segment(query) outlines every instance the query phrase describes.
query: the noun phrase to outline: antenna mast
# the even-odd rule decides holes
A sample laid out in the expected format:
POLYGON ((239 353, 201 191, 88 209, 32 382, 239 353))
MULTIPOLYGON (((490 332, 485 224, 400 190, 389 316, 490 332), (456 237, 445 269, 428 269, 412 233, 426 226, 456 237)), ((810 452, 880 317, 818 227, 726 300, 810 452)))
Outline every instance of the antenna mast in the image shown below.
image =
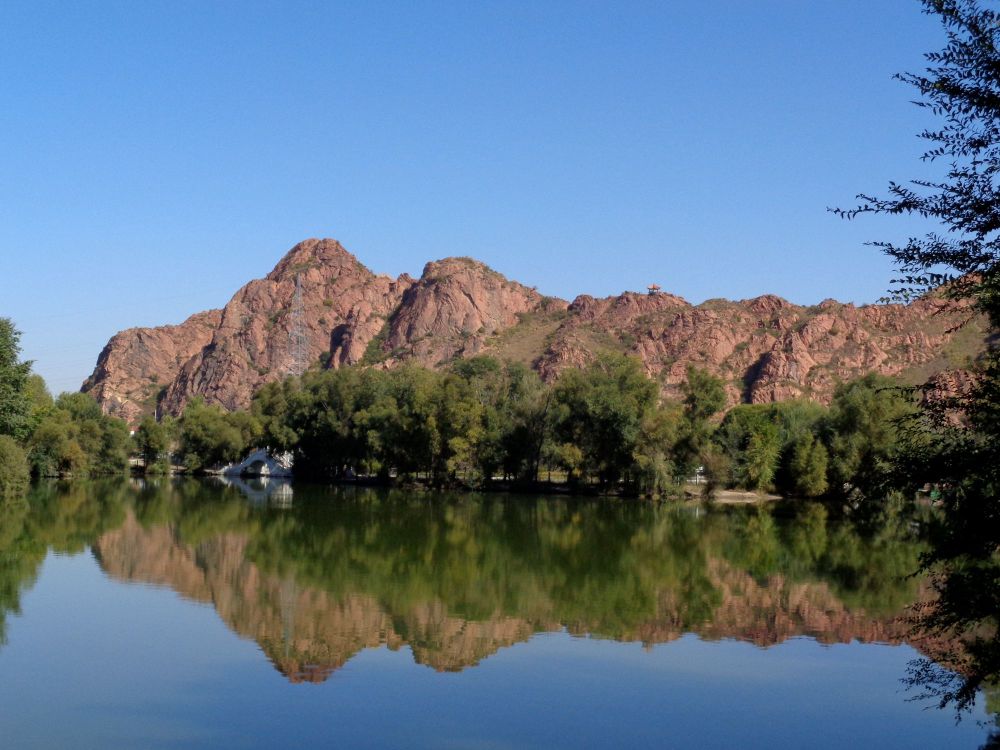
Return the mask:
POLYGON ((304 319, 304 308, 301 279, 300 274, 295 275, 295 291, 291 311, 290 340, 290 348, 292 356, 292 363, 288 373, 299 377, 306 370, 308 363, 308 344, 305 332, 304 319))

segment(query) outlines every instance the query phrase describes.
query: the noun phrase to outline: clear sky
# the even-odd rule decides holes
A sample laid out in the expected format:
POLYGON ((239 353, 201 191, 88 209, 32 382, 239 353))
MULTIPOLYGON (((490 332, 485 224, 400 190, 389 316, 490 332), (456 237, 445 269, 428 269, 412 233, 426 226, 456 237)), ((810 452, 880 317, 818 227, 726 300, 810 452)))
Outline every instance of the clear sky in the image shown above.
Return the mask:
POLYGON ((545 293, 611 295, 653 282, 696 303, 710 297, 746 298, 770 291, 804 304, 832 297, 859 303, 877 301, 889 284, 892 266, 863 241, 904 237, 928 229, 907 220, 840 221, 826 207, 854 205, 854 194, 935 172, 919 162, 919 129, 931 123, 892 73, 923 68, 922 53, 940 47, 944 35, 914 0, 760 0, 641 2, 467 1, 457 2, 6 2, 0 5, 0 308, 23 332, 22 347, 54 391, 77 389, 109 337, 123 327, 179 322, 194 311, 221 306, 246 280, 264 275, 295 242, 311 236, 335 237, 375 272, 418 274, 426 261, 452 255, 470 255, 545 293))

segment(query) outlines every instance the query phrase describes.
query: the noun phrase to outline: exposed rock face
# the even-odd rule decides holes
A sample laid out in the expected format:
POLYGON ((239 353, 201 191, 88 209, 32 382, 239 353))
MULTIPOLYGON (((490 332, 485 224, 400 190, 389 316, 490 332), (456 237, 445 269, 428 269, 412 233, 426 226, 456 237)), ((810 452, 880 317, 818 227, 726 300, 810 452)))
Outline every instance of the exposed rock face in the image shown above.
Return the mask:
POLYGON ((183 366, 211 342, 221 319, 222 312, 217 309, 191 316, 184 323, 153 328, 132 328, 116 334, 102 350, 92 375, 83 384, 82 390, 93 394, 106 411, 134 421, 143 413, 153 411, 161 390, 172 384, 183 366))
POLYGON ((490 336, 517 323, 521 314, 537 310, 543 302, 542 296, 533 290, 511 281, 479 262, 468 258, 450 258, 427 264, 419 281, 405 292, 397 314, 392 318, 383 350, 392 353, 395 358, 414 359, 427 366, 436 366, 458 356, 472 356, 482 352, 490 336))
POLYGON ((626 294, 600 301, 586 296, 578 297, 569 307, 570 314, 558 328, 537 364, 544 375, 552 376, 564 367, 584 365, 602 345, 640 357, 649 375, 660 380, 666 393, 675 396, 690 364, 708 369, 726 381, 731 403, 742 401, 761 403, 803 397, 828 402, 837 383, 872 372, 918 380, 931 373, 952 367, 983 348, 982 328, 973 320, 960 336, 954 329, 971 316, 968 306, 930 296, 908 305, 872 305, 857 307, 828 300, 814 307, 798 306, 772 295, 736 302, 713 299, 695 307, 674 296, 626 294))
POLYGON ((409 283, 408 278, 395 281, 372 273, 334 240, 308 240, 294 247, 265 279, 252 281, 238 291, 223 310, 210 342, 186 362, 168 388, 162 404, 166 412, 179 413, 191 396, 200 395, 229 409, 246 408, 253 393, 266 382, 276 380, 318 362, 321 355, 330 351, 336 338, 337 364, 352 364, 359 361, 369 340, 375 335, 409 283), (344 333, 344 325, 349 326, 349 334, 344 333))
POLYGON ((396 280, 373 274, 334 240, 307 240, 293 247, 266 278, 252 281, 240 289, 223 309, 193 317, 181 325, 149 329, 131 329, 116 335, 102 353, 96 369, 81 390, 93 393, 105 409, 134 423, 152 408, 149 395, 165 385, 159 405, 163 413, 180 413, 188 400, 197 395, 230 409, 245 408, 258 387, 319 362, 321 355, 328 354, 331 366, 356 363, 412 282, 406 275, 396 280))
POLYGON ((665 395, 675 395, 690 363, 706 368, 726 381, 731 403, 775 401, 798 397, 828 401, 837 383, 872 371, 919 380, 960 365, 983 348, 982 328, 975 322, 956 334, 955 327, 971 315, 967 307, 932 295, 908 305, 850 305, 828 300, 811 307, 797 306, 771 294, 744 301, 711 300, 696 306, 670 294, 625 294, 600 300, 583 294, 570 304, 540 294, 468 258, 451 258, 427 264, 419 281, 404 274, 396 280, 370 272, 335 240, 309 240, 294 246, 266 278, 249 282, 222 309, 195 315, 180 325, 122 331, 109 341, 82 390, 93 393, 105 409, 134 423, 158 404, 161 412, 177 414, 196 395, 230 409, 245 408, 258 387, 308 367, 365 364, 391 367, 407 360, 438 368, 457 358, 486 353, 531 364, 548 380, 565 368, 582 366, 603 349, 639 356, 650 376, 660 379, 665 395))

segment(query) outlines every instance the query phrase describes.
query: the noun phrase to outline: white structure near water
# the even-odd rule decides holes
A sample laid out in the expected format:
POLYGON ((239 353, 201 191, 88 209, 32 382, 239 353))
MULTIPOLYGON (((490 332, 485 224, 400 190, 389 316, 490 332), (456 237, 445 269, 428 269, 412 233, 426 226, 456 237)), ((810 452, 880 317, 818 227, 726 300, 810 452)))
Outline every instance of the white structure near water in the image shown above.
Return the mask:
POLYGON ((219 476, 218 481, 225 486, 233 487, 243 494, 250 502, 259 505, 266 505, 279 508, 288 508, 292 506, 293 498, 293 491, 290 480, 283 478, 268 477, 246 478, 238 476, 219 476))
POLYGON ((252 452, 238 464, 231 464, 223 468, 221 472, 224 476, 238 476, 277 477, 290 478, 292 474, 293 455, 289 452, 276 455, 270 455, 266 449, 261 448, 252 452))

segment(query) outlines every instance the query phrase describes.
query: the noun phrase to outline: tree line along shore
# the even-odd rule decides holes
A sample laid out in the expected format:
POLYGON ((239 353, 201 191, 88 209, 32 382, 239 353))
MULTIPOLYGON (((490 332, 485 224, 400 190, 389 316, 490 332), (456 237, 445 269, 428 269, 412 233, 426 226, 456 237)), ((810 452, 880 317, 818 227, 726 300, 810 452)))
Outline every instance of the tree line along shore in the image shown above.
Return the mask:
POLYGON ((681 496, 688 479, 699 476, 707 493, 727 488, 805 497, 848 498, 878 492, 885 468, 892 463, 902 420, 916 409, 911 393, 884 376, 870 375, 839 385, 829 406, 802 400, 765 404, 740 404, 725 411, 723 382, 704 371, 691 367, 679 401, 665 400, 636 359, 605 353, 583 369, 569 369, 549 385, 528 367, 483 356, 457 362, 442 373, 412 365, 390 370, 357 367, 313 371, 266 385, 255 395, 249 410, 229 412, 195 398, 178 418, 144 418, 132 434, 124 421, 104 414, 92 397, 68 392, 53 399, 29 363, 18 362, 18 331, 4 318, 0 335, 5 341, 0 369, 0 482, 5 489, 23 487, 30 477, 74 477, 124 473, 132 467, 147 473, 202 472, 240 460, 255 447, 294 454, 296 477, 320 482, 356 479, 385 484, 421 483, 436 487, 521 488, 560 485, 573 491, 660 497, 681 496))

